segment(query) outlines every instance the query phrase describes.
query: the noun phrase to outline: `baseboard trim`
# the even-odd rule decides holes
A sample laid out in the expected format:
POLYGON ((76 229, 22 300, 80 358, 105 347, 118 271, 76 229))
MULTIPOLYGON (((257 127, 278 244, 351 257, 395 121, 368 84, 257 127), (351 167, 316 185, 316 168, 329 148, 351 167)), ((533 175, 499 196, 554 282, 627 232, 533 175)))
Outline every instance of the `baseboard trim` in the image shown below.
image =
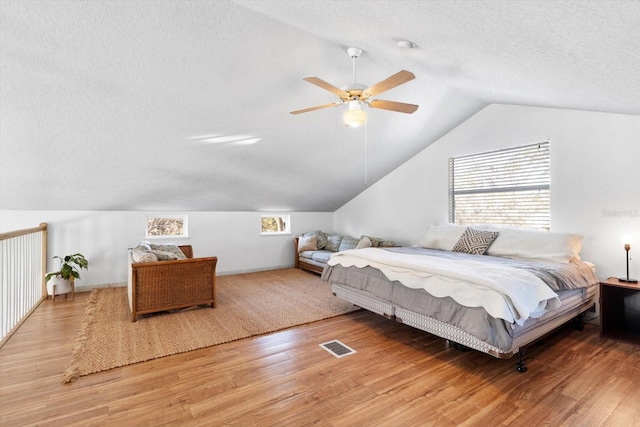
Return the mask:
MULTIPOLYGON (((218 272, 216 276, 223 276, 239 274, 243 274, 275 270, 290 268, 294 268, 293 264, 288 265, 274 267, 251 269, 234 270, 222 272, 218 272)), ((82 286, 78 286, 76 283, 75 292, 89 292, 95 289, 118 287, 127 287, 127 282, 116 282, 118 283, 97 284, 82 286)))
POLYGON ((279 266, 264 268, 250 269, 234 270, 222 272, 217 273, 217 276, 222 276, 240 274, 244 274, 258 272, 276 270, 284 269, 289 268, 294 268, 294 263, 289 265, 279 266))

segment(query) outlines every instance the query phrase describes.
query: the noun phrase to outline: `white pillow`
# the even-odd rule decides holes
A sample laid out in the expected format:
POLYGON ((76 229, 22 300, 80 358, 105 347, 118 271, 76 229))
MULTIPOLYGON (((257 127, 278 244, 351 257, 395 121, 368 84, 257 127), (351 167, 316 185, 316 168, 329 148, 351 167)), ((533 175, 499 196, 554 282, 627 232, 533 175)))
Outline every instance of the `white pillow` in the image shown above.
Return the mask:
POLYGON ((466 229, 466 226, 454 224, 446 224, 442 225, 431 225, 426 234, 417 245, 426 248, 452 251, 454 247, 466 229))
POLYGON ((365 236, 359 241, 355 249, 368 248, 372 247, 372 243, 370 239, 369 238, 365 236))
POLYGON ((299 238, 298 247, 298 252, 309 251, 314 251, 318 249, 317 246, 317 238, 316 234, 311 236, 302 236, 299 238))
POLYGON ((584 236, 575 234, 550 232, 504 227, 495 227, 499 231, 499 235, 486 252, 487 255, 538 260, 565 263, 578 256, 581 250, 582 243, 584 236))

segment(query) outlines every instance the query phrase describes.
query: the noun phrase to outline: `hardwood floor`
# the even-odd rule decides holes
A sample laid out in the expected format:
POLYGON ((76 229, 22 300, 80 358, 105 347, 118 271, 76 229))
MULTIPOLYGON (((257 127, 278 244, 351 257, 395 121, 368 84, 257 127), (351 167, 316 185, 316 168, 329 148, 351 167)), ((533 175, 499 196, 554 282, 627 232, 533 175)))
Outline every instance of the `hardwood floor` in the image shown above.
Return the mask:
POLYGON ((0 426, 100 426, 104 425, 131 426, 187 425, 192 426, 388 426, 395 425, 438 426, 562 425, 571 426, 637 426, 640 422, 640 347, 600 338, 597 325, 586 325, 583 332, 565 328, 532 347, 528 354, 528 373, 520 374, 515 371, 515 358, 503 361, 478 352, 460 352, 447 346, 445 341, 412 328, 363 311, 264 336, 256 337, 86 376, 66 385, 61 383, 81 321, 88 294, 77 294, 75 299, 46 300, 0 350, 0 426), (356 354, 337 359, 318 346, 335 338, 356 350, 356 354))

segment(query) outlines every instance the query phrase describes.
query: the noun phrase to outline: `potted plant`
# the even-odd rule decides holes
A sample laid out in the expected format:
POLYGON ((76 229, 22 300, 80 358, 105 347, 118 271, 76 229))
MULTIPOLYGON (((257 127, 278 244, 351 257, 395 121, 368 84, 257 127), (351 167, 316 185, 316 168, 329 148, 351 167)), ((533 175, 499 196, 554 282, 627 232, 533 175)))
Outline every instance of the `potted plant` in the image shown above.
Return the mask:
POLYGON ((75 279, 80 279, 80 269, 88 269, 88 261, 80 252, 72 255, 68 255, 64 257, 54 256, 53 259, 58 259, 61 263, 59 270, 47 273, 44 280, 47 282, 47 293, 54 296, 54 285, 55 287, 55 294, 65 294, 72 291, 75 279))

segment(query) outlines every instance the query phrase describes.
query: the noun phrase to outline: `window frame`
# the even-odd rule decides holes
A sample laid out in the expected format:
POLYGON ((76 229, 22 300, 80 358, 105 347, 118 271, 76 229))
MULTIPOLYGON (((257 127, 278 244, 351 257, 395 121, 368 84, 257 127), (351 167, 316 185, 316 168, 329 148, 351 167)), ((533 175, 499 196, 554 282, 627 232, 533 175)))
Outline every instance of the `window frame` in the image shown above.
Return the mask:
POLYGON ((261 214, 260 219, 260 234, 263 236, 286 235, 291 235, 291 218, 290 214, 273 214, 261 214), (284 230, 280 231, 264 231, 262 224, 264 218, 282 218, 284 225, 284 230))
MULTIPOLYGON (((537 143, 449 158, 448 172, 449 176, 449 222, 466 225, 492 223, 499 225, 524 227, 545 230, 549 230, 551 221, 550 202, 551 196, 550 173, 550 140, 537 143), (456 218, 456 196, 478 197, 476 208, 486 214, 476 221, 465 218, 456 218), (502 202, 529 202, 531 207, 509 212, 509 205, 498 205, 502 202), (500 215, 490 215, 491 207, 499 207, 493 211, 500 215), (460 187, 456 187, 456 182, 461 182, 460 187), (476 186, 473 181, 479 181, 476 186), (456 175, 457 170, 461 176, 456 175)), ((467 200, 468 205, 473 206, 474 202, 467 200)))
POLYGON ((145 238, 150 239, 187 238, 189 237, 188 230, 188 214, 162 214, 160 215, 150 215, 146 216, 145 225, 145 238), (149 234, 149 221, 153 219, 181 219, 183 223, 182 228, 183 233, 179 235, 169 234, 156 235, 154 234, 149 234))

